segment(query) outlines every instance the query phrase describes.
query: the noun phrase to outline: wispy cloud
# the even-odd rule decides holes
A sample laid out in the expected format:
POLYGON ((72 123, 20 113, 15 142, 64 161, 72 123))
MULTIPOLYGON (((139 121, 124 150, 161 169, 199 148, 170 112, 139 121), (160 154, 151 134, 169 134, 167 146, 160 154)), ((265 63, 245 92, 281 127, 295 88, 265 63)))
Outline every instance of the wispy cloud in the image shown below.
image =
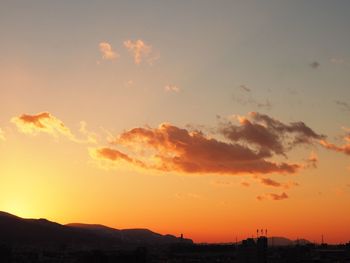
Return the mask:
POLYGON ((135 84, 133 80, 129 80, 125 82, 124 81, 124 86, 126 87, 130 87, 129 88, 134 86, 134 84, 135 84))
POLYGON ((341 58, 332 58, 331 57, 330 62, 334 64, 341 65, 345 63, 346 62, 345 59, 341 58))
POLYGON ((268 186, 272 187, 290 189, 290 188, 295 186, 299 186, 299 184, 295 182, 291 182, 281 183, 276 181, 269 178, 258 178, 262 184, 268 186))
POLYGON ((335 102, 342 110, 346 111, 350 111, 350 104, 344 101, 336 100, 335 102))
POLYGON ((311 63, 310 62, 309 66, 314 69, 316 69, 320 67, 320 63, 317 61, 315 61, 311 63))
POLYGON ((117 52, 113 50, 111 44, 110 44, 106 42, 102 42, 100 43, 99 44, 99 49, 102 55, 102 58, 105 60, 115 60, 120 56, 117 52))
POLYGON ((245 85, 240 85, 239 88, 243 91, 247 92, 251 92, 251 89, 245 85))
POLYGON ((153 64, 153 62, 159 59, 159 54, 157 53, 155 54, 151 45, 147 44, 142 40, 139 39, 135 41, 129 40, 124 41, 124 45, 127 49, 132 55, 134 59, 135 64, 139 65, 140 64, 145 60, 148 64, 153 64))
POLYGON ((271 200, 278 201, 287 199, 290 197, 284 192, 280 194, 270 193, 269 193, 262 195, 260 195, 256 197, 258 201, 267 200, 271 200))
POLYGON ((350 155, 350 134, 349 134, 345 136, 344 139, 346 143, 343 145, 339 146, 331 143, 325 140, 321 140, 320 143, 321 145, 327 149, 332 150, 334 151, 343 153, 347 155, 350 155))
POLYGON ((165 86, 164 89, 165 91, 170 92, 176 92, 176 93, 180 92, 180 88, 178 86, 171 84, 169 84, 165 86))
POLYGON ((312 151, 309 156, 306 160, 307 165, 308 167, 317 168, 318 162, 318 158, 317 154, 313 151, 312 151))
POLYGON ((251 88, 250 88, 245 85, 240 85, 239 88, 242 92, 237 94, 235 93, 232 97, 233 101, 241 105, 255 107, 259 109, 264 109, 269 110, 273 107, 269 99, 262 99, 262 100, 254 98, 254 95, 251 88))

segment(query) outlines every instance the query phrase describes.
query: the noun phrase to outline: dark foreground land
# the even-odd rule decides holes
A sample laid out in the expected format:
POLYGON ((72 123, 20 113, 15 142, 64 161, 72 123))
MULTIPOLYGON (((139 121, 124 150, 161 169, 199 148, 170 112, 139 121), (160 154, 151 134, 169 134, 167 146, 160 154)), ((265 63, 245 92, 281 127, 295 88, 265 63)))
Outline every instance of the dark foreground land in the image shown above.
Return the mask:
POLYGON ((338 245, 315 245, 305 240, 292 241, 285 238, 268 238, 263 235, 255 239, 250 238, 236 244, 194 244, 192 240, 170 235, 162 235, 146 229, 129 229, 119 230, 100 225, 73 224, 62 225, 43 219, 25 219, 0 211, 0 263, 52 262, 73 263, 127 262, 258 262, 291 262, 350 262, 350 243, 338 245))
POLYGON ((12 247, 4 244, 0 246, 0 263, 15 262, 59 262, 86 263, 113 262, 286 262, 290 263, 299 262, 350 262, 350 244, 333 246, 322 246, 306 245, 298 246, 270 247, 265 250, 260 250, 255 247, 246 247, 243 245, 215 245, 175 244, 163 246, 150 246, 108 249, 87 248, 49 247, 44 248, 34 247, 12 247))

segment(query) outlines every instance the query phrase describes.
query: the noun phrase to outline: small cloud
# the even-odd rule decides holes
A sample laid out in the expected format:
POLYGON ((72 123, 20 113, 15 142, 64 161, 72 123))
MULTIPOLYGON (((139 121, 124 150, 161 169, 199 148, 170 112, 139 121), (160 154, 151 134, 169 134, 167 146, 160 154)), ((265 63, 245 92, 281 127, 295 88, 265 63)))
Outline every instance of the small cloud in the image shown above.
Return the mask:
POLYGON ((315 69, 319 68, 320 64, 319 62, 315 61, 309 64, 311 68, 315 69))
MULTIPOLYGON (((105 42, 101 42, 100 44, 99 42, 99 47, 100 51, 102 54, 102 58, 105 60, 115 60, 120 56, 117 52, 113 51, 112 47, 109 43, 105 42)), ((100 63, 98 60, 97 62, 98 66, 100 63)))
POLYGON ((306 159, 307 167, 309 167, 317 168, 318 161, 318 157, 316 153, 312 151, 309 156, 307 160, 306 159))
POLYGON ((125 82, 124 85, 126 87, 130 87, 134 86, 134 81, 133 80, 129 80, 125 82))
POLYGON ((180 88, 175 85, 169 84, 165 86, 164 89, 165 91, 170 92, 176 92, 176 93, 180 92, 180 88))
POLYGON ((261 178, 260 181, 262 184, 269 186, 277 187, 281 187, 282 185, 282 184, 269 178, 261 178))
POLYGON ((176 193, 175 196, 177 199, 201 199, 201 196, 197 194, 193 193, 176 193))
POLYGON ((56 137, 60 134, 70 138, 74 138, 74 137, 69 128, 66 127, 62 121, 52 115, 48 112, 44 112, 32 115, 26 114, 22 114, 21 116, 12 118, 11 122, 15 124, 21 133, 34 134, 41 132, 47 133, 52 135, 56 137))
POLYGON ((345 63, 345 59, 341 58, 332 58, 331 57, 330 62, 334 64, 340 65, 345 63))
POLYGON ((242 181, 240 184, 245 187, 250 187, 250 183, 245 181, 242 181))
POLYGON ((220 180, 215 180, 217 181, 214 181, 213 180, 212 185, 225 187, 234 185, 232 183, 232 182, 220 180))
POLYGON ((20 132, 27 134, 35 135, 39 133, 46 133, 56 138, 60 135, 65 137, 75 142, 80 143, 96 143, 96 138, 93 133, 86 131, 86 122, 81 122, 80 132, 86 136, 87 136, 87 140, 81 140, 76 138, 69 128, 59 119, 54 116, 48 112, 41 112, 43 113, 33 114, 35 115, 23 114, 20 116, 11 118, 11 122, 15 124, 20 132))
POLYGON ((145 59, 148 64, 152 65, 154 61, 158 60, 159 58, 159 54, 154 54, 152 46, 147 44, 142 40, 139 39, 135 41, 129 40, 124 41, 124 45, 127 50, 133 55, 135 64, 138 65, 145 59))
POLYGON ((276 181, 269 178, 260 178, 260 182, 264 185, 272 187, 280 187, 286 189, 290 189, 290 188, 295 186, 299 186, 300 185, 296 182, 292 182, 282 183, 276 181))
POLYGON ((270 193, 269 193, 262 195, 257 196, 256 199, 260 201, 267 200, 271 200, 278 201, 286 199, 287 199, 290 197, 284 192, 280 194, 270 193))
POLYGON ((240 85, 239 88, 243 91, 247 92, 251 92, 251 89, 249 88, 245 85, 240 85))
POLYGON ((342 110, 346 111, 350 111, 350 104, 344 101, 336 100, 335 102, 342 110))

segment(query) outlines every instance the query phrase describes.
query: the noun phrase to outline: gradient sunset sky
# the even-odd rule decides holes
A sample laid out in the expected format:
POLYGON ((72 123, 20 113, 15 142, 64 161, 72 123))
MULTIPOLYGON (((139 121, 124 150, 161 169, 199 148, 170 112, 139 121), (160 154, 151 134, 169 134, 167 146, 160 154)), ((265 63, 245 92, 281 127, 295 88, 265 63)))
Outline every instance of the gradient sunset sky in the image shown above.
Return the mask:
POLYGON ((43 217, 63 224, 73 222, 98 223, 117 228, 147 228, 160 233, 183 234, 197 242, 230 242, 251 236, 258 229, 267 228, 271 236, 302 237, 319 243, 323 233, 326 242, 348 242, 350 238, 350 1, 303 0, 137 1, 35 1, 0 0, 0 209, 24 217, 43 217))

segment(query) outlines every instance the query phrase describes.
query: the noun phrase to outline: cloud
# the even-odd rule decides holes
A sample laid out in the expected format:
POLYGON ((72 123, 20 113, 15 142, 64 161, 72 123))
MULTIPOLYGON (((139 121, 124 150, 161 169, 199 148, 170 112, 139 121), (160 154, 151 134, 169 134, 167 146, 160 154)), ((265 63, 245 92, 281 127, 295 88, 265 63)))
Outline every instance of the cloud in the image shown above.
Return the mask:
POLYGON ((88 131, 87 129, 87 125, 85 121, 81 121, 80 123, 80 127, 79 132, 86 137, 86 142, 96 144, 98 142, 97 137, 98 139, 98 135, 96 133, 88 131))
POLYGON ((315 168, 317 168, 318 161, 318 157, 316 153, 312 151, 310 154, 310 155, 306 161, 307 162, 307 166, 315 168))
POLYGON ((269 193, 262 195, 260 195, 256 197, 258 201, 259 200, 260 201, 269 199, 270 200, 280 201, 281 200, 287 199, 290 197, 284 192, 280 194, 270 193, 269 193))
POLYGON ((129 80, 125 82, 124 81, 124 86, 130 88, 134 86, 134 81, 133 80, 129 80))
POLYGON ((346 102, 337 100, 335 102, 342 110, 346 111, 350 111, 350 104, 346 102))
POLYGON ((302 122, 294 122, 289 124, 285 124, 264 114, 262 114, 255 112, 251 112, 248 117, 238 117, 239 123, 241 125, 237 125, 231 122, 221 122, 217 131, 232 142, 236 142, 247 143, 255 148, 259 153, 264 153, 266 157, 275 154, 286 156, 286 152, 289 151, 299 144, 311 144, 315 142, 315 140, 324 139, 326 136, 318 134, 302 122))
POLYGON ((234 94, 232 97, 232 98, 235 102, 240 104, 244 106, 253 106, 258 108, 259 109, 263 109, 270 110, 272 107, 272 105, 269 99, 262 100, 258 100, 253 97, 253 93, 251 89, 245 85, 240 85, 239 88, 243 93, 239 93, 238 95, 234 94))
POLYGON ((255 113, 251 115, 255 122, 248 125, 246 120, 241 122, 241 126, 221 126, 221 133, 230 141, 223 141, 207 136, 201 131, 191 131, 166 123, 161 124, 158 128, 140 127, 123 132, 114 142, 114 147, 103 148, 103 152, 98 148, 94 150, 99 154, 92 155, 97 159, 108 160, 114 162, 124 161, 142 168, 169 172, 192 173, 210 173, 235 175, 240 174, 266 174, 275 173, 292 174, 304 167, 300 163, 276 162, 269 160, 276 153, 285 155, 286 147, 282 141, 288 135, 293 135, 292 143, 309 143, 312 138, 320 137, 303 123, 295 123, 286 125, 265 115, 255 113), (128 148, 131 154, 120 157, 120 151, 113 148, 128 148), (115 155, 111 155, 115 151, 119 152, 115 155))
POLYGON ((5 141, 6 140, 5 136, 5 132, 0 128, 0 141, 5 141))
POLYGON ((259 178, 260 182, 265 185, 268 186, 275 187, 279 187, 283 188, 288 189, 294 186, 299 186, 299 184, 295 182, 291 182, 283 183, 278 182, 269 178, 259 178))
POLYGON ((243 91, 247 92, 251 92, 251 89, 249 88, 245 85, 240 85, 239 88, 243 91))
POLYGON ((345 59, 341 58, 331 58, 330 61, 331 63, 340 65, 345 63, 345 59))
POLYGON ((113 51, 112 47, 109 43, 105 42, 101 42, 100 44, 99 42, 99 48, 102 55, 102 58, 106 60, 115 60, 120 56, 117 52, 113 51))
POLYGON ((154 54, 153 50, 151 45, 146 44, 144 41, 139 39, 135 41, 129 40, 124 41, 124 45, 127 50, 133 55, 135 64, 139 65, 139 63, 140 65, 144 59, 148 63, 152 65, 154 61, 159 59, 159 54, 154 54))
POLYGON ((176 92, 176 93, 180 92, 180 88, 175 85, 169 84, 165 86, 164 89, 165 91, 170 92, 176 92))
POLYGON ((60 135, 66 137, 71 140, 78 143, 97 143, 97 136, 93 133, 86 130, 86 123, 81 121, 80 126, 80 131, 87 139, 82 140, 75 137, 69 128, 65 126, 63 122, 48 112, 44 112, 32 115, 27 114, 23 114, 17 117, 12 117, 11 122, 15 124, 20 132, 27 134, 35 135, 39 133, 46 133, 51 135, 57 138, 60 135))
POLYGON ((240 184, 245 187, 249 187, 250 185, 250 183, 245 181, 242 181, 240 184))
POLYGON ((52 115, 48 112, 44 112, 33 115, 23 114, 21 116, 12 118, 11 120, 17 127, 21 132, 29 134, 35 134, 39 132, 42 132, 50 134, 56 137, 60 134, 70 138, 74 137, 69 128, 66 127, 63 122, 58 119, 52 115))
POLYGON ((269 178, 261 178, 260 181, 262 184, 275 187, 281 187, 282 185, 282 184, 269 178))
POLYGON ((325 140, 321 140, 320 143, 321 145, 327 149, 332 150, 334 151, 343 153, 347 155, 350 155, 350 134, 349 134, 345 136, 344 139, 347 142, 344 145, 338 146, 334 144, 330 143, 329 142, 325 140))
POLYGON ((315 61, 309 64, 311 68, 315 69, 319 68, 320 64, 319 62, 315 61))

